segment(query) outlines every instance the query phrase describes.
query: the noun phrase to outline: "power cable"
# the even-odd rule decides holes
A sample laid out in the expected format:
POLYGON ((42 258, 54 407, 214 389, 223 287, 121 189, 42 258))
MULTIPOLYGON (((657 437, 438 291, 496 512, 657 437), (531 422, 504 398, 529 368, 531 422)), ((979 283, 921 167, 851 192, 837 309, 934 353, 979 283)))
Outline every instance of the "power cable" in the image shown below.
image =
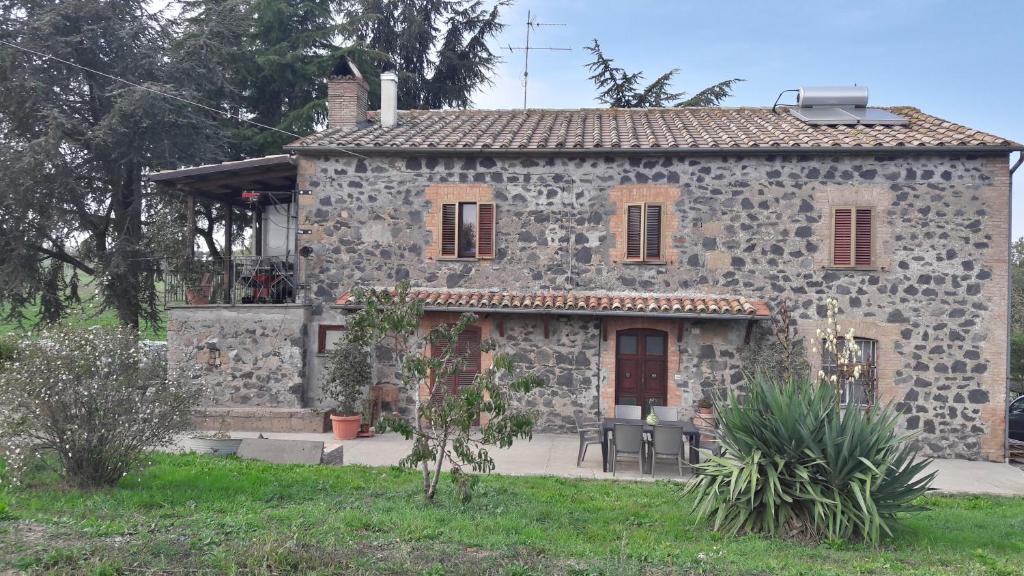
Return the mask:
MULTIPOLYGON (((277 132, 296 138, 303 138, 304 136, 242 117, 234 115, 228 112, 166 92, 161 91, 151 87, 140 84, 60 58, 56 56, 35 50, 4 40, 0 39, 0 44, 47 59, 51 59, 76 68, 143 90, 218 114, 227 118, 253 125, 260 128, 277 132)), ((366 157, 342 148, 337 148, 340 151, 362 159, 366 157)))

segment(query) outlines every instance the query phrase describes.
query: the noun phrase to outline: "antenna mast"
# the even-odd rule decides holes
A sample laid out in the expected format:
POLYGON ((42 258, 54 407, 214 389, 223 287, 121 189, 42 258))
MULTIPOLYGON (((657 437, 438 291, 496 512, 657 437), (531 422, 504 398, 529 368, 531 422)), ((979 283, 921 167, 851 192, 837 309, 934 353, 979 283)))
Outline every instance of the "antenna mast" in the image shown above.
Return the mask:
POLYGON ((529 55, 531 50, 562 51, 571 51, 571 48, 561 47, 535 47, 530 45, 531 31, 534 27, 549 26, 566 26, 566 24, 556 23, 545 23, 537 22, 534 18, 531 11, 528 11, 528 16, 526 24, 526 42, 524 46, 515 47, 510 45, 506 48, 511 52, 518 50, 524 51, 523 93, 523 105, 524 111, 527 107, 527 98, 529 67, 529 55))

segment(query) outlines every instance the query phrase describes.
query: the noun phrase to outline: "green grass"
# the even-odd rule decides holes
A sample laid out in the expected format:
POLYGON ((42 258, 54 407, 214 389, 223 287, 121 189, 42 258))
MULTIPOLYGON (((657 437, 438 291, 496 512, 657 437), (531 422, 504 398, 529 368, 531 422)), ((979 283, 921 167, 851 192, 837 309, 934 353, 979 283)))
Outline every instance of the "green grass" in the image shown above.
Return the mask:
MULTIPOLYGON (((80 289, 81 303, 72 306, 64 320, 66 324, 75 327, 112 326, 119 324, 116 313, 112 310, 102 310, 100 300, 95 294, 91 277, 87 277, 82 280, 82 285, 80 289)), ((25 312, 26 318, 20 324, 14 321, 4 320, 8 309, 0 309, 0 336, 11 334, 22 334, 27 333, 39 326, 38 305, 33 309, 25 312)), ((155 327, 140 326, 141 338, 149 340, 166 340, 166 311, 161 311, 161 326, 155 327)))
POLYGON ((678 485, 492 476, 483 478, 472 502, 462 505, 453 499, 448 483, 436 504, 425 503, 420 496, 417 473, 390 468, 278 466, 205 456, 156 454, 152 466, 138 477, 127 477, 118 488, 86 492, 65 490, 50 478, 0 495, 0 573, 9 568, 33 573, 104 574, 195 572, 217 574, 595 574, 913 574, 1000 575, 1021 574, 1024 562, 1024 499, 928 497, 924 502, 932 510, 907 519, 895 538, 878 548, 854 544, 806 545, 751 536, 728 539, 695 525, 678 485))

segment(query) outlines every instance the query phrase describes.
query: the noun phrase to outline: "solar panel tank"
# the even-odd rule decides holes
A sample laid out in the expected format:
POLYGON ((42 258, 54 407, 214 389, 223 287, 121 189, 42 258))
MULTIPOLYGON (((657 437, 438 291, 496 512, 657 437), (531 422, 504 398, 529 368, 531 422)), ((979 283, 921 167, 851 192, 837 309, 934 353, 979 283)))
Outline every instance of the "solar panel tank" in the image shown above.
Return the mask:
POLYGON ((803 87, 799 89, 797 101, 800 108, 807 108, 821 106, 852 107, 866 107, 868 102, 868 88, 859 86, 827 86, 823 87, 803 87))

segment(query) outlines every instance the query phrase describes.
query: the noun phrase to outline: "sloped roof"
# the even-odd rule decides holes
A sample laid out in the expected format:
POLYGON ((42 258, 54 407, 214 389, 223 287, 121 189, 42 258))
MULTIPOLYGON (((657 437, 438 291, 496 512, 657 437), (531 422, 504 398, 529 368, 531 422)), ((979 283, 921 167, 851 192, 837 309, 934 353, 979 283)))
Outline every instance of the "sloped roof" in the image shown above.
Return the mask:
MULTIPOLYGON (((412 288, 409 296, 422 302, 426 311, 525 312, 601 315, 649 315, 690 317, 703 316, 765 318, 771 316, 766 302, 733 296, 639 293, 618 293, 589 291, 541 292, 516 292, 493 290, 412 288)), ((345 292, 336 300, 336 305, 347 308, 356 308, 360 304, 352 292, 345 292)))
POLYGON ((295 141, 286 148, 295 150, 341 148, 360 150, 596 151, 609 150, 653 151, 662 150, 834 149, 921 148, 966 147, 1006 151, 1023 148, 1018 143, 928 115, 913 107, 885 108, 910 120, 908 125, 861 125, 829 126, 804 124, 782 107, 776 113, 768 108, 692 108, 533 110, 455 110, 399 111, 399 125, 388 129, 381 128, 375 117, 364 127, 330 129, 295 141))

